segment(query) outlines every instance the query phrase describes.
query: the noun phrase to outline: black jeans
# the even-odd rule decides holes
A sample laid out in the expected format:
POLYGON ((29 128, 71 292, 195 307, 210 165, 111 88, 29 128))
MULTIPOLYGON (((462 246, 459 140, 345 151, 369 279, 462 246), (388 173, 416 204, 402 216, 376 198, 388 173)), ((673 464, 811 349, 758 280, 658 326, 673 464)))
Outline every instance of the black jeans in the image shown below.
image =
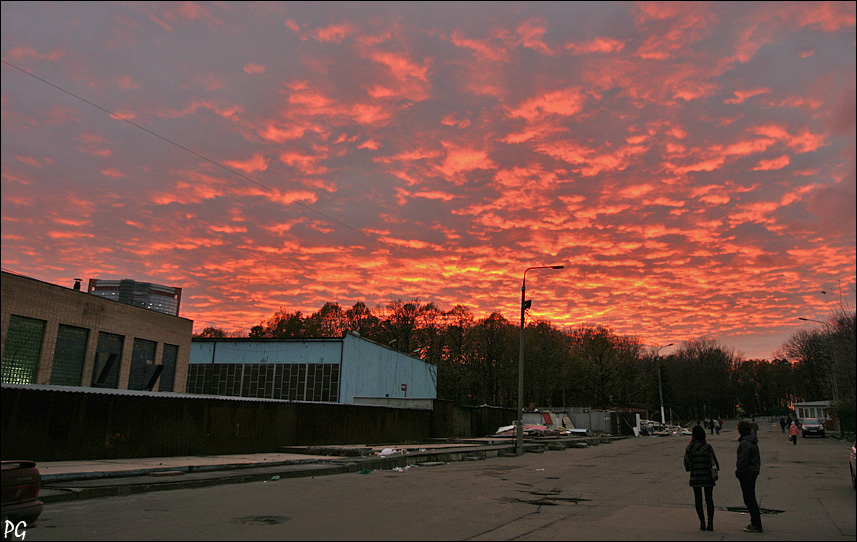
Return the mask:
POLYGON ((708 513, 708 522, 713 523, 714 508, 713 495, 713 486, 704 486, 702 487, 692 487, 695 500, 695 506, 700 522, 704 524, 705 518, 703 508, 703 489, 704 491, 706 508, 708 513))
POLYGON ((757 475, 740 475, 738 478, 741 488, 744 502, 747 508, 751 518, 751 524, 755 526, 761 527, 761 521, 760 510, 755 495, 755 488, 757 475))

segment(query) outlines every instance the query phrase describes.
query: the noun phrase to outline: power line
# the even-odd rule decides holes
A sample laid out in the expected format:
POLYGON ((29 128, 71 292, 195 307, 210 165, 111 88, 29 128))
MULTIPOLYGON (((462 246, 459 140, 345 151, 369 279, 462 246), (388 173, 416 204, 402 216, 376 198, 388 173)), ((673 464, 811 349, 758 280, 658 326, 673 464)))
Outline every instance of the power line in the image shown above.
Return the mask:
POLYGON ((155 132, 78 95, 15 65, 5 60, 0 59, 2 63, 93 107, 111 116, 145 132, 232 174, 271 192, 292 203, 300 206, 322 217, 326 220, 356 233, 383 246, 392 252, 397 253, 409 259, 417 260, 416 256, 386 243, 381 240, 366 233, 306 204, 288 197, 284 194, 219 162, 155 132))

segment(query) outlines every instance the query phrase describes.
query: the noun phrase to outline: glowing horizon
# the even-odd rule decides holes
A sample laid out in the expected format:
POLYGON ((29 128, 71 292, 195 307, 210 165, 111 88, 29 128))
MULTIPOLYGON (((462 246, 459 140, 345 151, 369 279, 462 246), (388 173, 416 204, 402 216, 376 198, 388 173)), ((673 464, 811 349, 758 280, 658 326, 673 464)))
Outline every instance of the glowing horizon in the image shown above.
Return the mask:
POLYGON ((433 302, 442 310, 465 304, 478 319, 499 311, 513 323, 519 318, 521 277, 527 267, 563 265, 564 270, 538 270, 526 275, 532 316, 559 326, 602 325, 655 346, 709 336, 749 358, 768 358, 792 333, 844 304, 854 310, 856 272, 855 110, 855 2, 343 3, 5 3, 2 9, 2 269, 71 288, 74 278, 131 279, 183 288, 181 316, 193 320, 195 333, 208 326, 245 333, 280 309, 311 314, 330 301, 347 308, 361 301, 371 308, 396 300, 433 302))

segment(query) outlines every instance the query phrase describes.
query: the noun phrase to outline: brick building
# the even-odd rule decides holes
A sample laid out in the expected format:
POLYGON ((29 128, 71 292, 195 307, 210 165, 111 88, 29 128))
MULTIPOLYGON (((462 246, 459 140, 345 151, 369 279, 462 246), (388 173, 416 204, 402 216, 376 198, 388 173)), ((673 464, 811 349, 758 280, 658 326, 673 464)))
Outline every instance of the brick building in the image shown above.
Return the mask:
POLYGON ((0 299, 2 334, 2 365, 0 369, 3 383, 20 384, 43 384, 157 391, 184 392, 186 387, 193 321, 187 319, 115 301, 70 288, 63 287, 8 272, 2 272, 0 299))

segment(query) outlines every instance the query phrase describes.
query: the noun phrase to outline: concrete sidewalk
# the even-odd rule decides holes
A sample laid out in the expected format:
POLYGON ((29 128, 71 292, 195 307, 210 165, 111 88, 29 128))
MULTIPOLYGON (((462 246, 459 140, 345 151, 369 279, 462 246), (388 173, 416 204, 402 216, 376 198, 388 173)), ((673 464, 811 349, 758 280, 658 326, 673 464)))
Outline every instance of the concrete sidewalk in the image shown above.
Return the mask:
MULTIPOLYGON (((45 503, 120 495, 151 491, 178 489, 296 477, 310 477, 341 473, 402 468, 414 465, 429 466, 454 461, 476 460, 515 454, 515 439, 484 438, 452 443, 373 446, 324 446, 284 447, 276 453, 146 458, 45 462, 37 464, 43 479, 39 498, 45 503)), ((525 452, 536 453, 552 449, 593 446, 619 437, 596 436, 526 440, 525 452)))

